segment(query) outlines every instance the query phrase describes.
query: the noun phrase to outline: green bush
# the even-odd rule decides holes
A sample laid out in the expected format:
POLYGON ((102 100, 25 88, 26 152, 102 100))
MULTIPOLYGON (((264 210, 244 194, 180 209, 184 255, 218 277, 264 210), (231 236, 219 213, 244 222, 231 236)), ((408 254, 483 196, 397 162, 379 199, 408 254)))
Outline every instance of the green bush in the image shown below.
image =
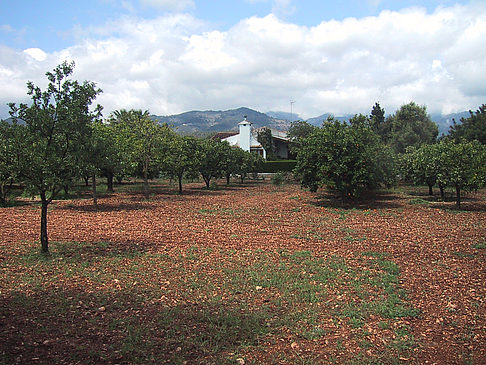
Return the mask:
POLYGON ((271 181, 273 185, 278 186, 282 185, 285 179, 285 177, 283 173, 281 172, 277 172, 272 176, 271 181))
POLYGON ((296 160, 279 160, 277 161, 265 161, 259 169, 261 173, 266 173, 287 172, 292 172, 296 165, 296 160))

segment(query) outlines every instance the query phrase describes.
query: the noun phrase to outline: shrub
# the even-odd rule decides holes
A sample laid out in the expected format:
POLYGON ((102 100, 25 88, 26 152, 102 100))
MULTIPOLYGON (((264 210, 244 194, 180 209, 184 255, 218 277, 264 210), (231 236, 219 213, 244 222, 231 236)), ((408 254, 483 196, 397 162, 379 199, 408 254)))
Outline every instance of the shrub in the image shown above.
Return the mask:
POLYGON ((291 171, 295 168, 297 161, 295 160, 279 160, 277 161, 265 161, 262 165, 259 170, 261 170, 258 172, 267 173, 288 172, 293 172, 291 171))

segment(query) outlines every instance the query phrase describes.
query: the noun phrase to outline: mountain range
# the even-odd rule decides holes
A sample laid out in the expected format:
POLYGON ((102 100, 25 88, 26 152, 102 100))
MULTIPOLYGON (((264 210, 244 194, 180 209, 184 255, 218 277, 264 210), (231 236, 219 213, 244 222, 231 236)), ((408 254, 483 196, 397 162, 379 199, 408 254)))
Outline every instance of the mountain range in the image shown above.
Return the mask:
MULTIPOLYGON (((256 128, 266 126, 270 128, 284 131, 289 128, 292 120, 303 120, 298 114, 291 114, 286 112, 272 111, 264 113, 245 107, 223 111, 191 111, 175 115, 163 116, 152 115, 151 118, 161 123, 166 123, 177 128, 178 132, 185 134, 216 132, 225 131, 234 131, 238 129, 238 124, 246 116, 249 121, 253 123, 256 128)), ((446 115, 436 114, 430 114, 431 119, 438 124, 439 130, 439 135, 447 133, 454 119, 459 122, 462 117, 468 117, 470 112, 461 112, 446 115)), ((327 112, 319 116, 307 119, 307 122, 316 126, 320 126, 331 114, 327 112)), ((347 121, 355 114, 347 114, 349 115, 335 116, 336 120, 347 121)))
POLYGON ((252 122, 256 128, 266 126, 273 129, 282 130, 287 130, 290 125, 290 121, 285 119, 276 118, 249 108, 241 107, 241 108, 223 111, 191 111, 180 114, 167 116, 159 116, 153 115, 151 118, 161 123, 165 123, 176 128, 182 134, 205 132, 233 131, 238 129, 238 123, 242 121, 246 116, 248 120, 252 122))

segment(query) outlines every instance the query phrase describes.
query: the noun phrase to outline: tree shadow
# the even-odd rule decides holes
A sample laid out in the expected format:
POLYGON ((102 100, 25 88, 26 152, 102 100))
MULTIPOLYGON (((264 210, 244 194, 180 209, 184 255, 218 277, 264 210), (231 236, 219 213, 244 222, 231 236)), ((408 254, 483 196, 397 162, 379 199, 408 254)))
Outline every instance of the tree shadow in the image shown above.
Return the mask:
POLYGON ((8 363, 37 363, 41 364, 66 363, 222 363, 228 360, 228 354, 237 352, 239 347, 257 345, 260 338, 269 331, 265 321, 268 315, 263 309, 253 310, 235 305, 229 307, 220 302, 206 301, 196 304, 181 303, 169 306, 160 301, 140 300, 150 294, 135 287, 129 290, 93 291, 81 288, 44 288, 25 292, 18 290, 0 298, 0 359, 8 363))
POLYGON ((332 191, 326 190, 321 195, 316 196, 315 200, 309 201, 309 204, 320 207, 327 207, 347 210, 354 209, 362 210, 375 209, 395 209, 403 207, 403 199, 396 194, 385 190, 379 191, 368 192, 362 195, 359 199, 353 200, 343 200, 341 196, 332 191))
POLYGON ((99 201, 97 209, 93 204, 87 205, 83 205, 69 204, 57 209, 64 209, 83 212, 97 213, 110 212, 122 212, 139 211, 155 209, 155 203, 150 201, 142 202, 122 202, 115 204, 99 201))
POLYGON ((116 241, 81 242, 73 241, 51 241, 49 244, 50 248, 50 252, 47 256, 39 252, 38 247, 34 247, 24 255, 25 262, 33 262, 39 260, 42 262, 54 261, 60 259, 83 264, 104 258, 134 258, 142 255, 156 247, 161 248, 154 243, 147 242, 131 241, 116 242, 116 241))
POLYGON ((482 212, 486 211, 486 203, 484 191, 470 192, 463 192, 461 195, 461 207, 459 210, 456 206, 456 197, 455 193, 448 191, 445 192, 444 197, 442 197, 436 192, 432 195, 428 195, 428 190, 409 189, 405 193, 410 197, 417 197, 415 198, 410 198, 408 202, 412 204, 430 203, 431 207, 457 213, 463 212, 482 212))

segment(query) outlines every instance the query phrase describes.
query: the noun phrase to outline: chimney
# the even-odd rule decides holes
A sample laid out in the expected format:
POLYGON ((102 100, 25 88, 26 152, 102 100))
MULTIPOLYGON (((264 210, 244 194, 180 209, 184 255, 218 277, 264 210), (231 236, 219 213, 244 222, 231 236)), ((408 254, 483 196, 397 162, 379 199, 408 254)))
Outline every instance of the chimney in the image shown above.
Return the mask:
POLYGON ((239 144, 240 148, 246 151, 250 152, 251 136, 251 123, 247 120, 247 116, 245 115, 243 121, 238 124, 239 126, 239 144))

